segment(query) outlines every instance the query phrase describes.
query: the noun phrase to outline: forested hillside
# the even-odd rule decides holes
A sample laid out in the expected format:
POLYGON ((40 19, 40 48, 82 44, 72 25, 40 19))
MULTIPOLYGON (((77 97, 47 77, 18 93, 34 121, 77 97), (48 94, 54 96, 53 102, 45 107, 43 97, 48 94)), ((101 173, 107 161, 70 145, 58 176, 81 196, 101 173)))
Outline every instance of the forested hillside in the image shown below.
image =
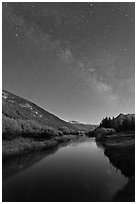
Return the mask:
POLYGON ((8 138, 12 136, 21 135, 27 135, 31 136, 31 134, 34 136, 40 136, 40 135, 45 137, 64 134, 73 134, 77 132, 75 127, 72 125, 64 121, 52 114, 44 110, 31 102, 24 99, 8 92, 7 91, 3 91, 2 96, 2 122, 3 138, 8 138))

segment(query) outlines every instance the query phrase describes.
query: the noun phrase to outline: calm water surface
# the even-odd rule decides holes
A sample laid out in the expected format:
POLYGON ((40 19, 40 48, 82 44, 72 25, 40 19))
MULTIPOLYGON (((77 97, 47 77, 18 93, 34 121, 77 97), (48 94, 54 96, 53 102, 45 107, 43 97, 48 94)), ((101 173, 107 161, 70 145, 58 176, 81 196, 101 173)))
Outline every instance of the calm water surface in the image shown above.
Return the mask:
POLYGON ((94 139, 85 139, 82 141, 73 142, 52 152, 48 153, 40 152, 28 154, 23 157, 21 155, 7 161, 3 162, 3 176, 3 186, 3 201, 45 201, 111 201, 116 193, 123 188, 127 181, 121 174, 120 171, 115 169, 110 163, 108 159, 104 154, 103 150, 96 145, 94 139))

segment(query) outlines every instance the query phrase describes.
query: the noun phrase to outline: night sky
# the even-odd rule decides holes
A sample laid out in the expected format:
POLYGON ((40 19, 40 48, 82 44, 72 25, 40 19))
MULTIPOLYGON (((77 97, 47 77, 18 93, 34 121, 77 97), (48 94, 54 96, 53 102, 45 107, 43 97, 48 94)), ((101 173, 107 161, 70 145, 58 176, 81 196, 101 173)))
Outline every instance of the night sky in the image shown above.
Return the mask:
POLYGON ((135 3, 109 3, 89 2, 82 3, 77 2, 57 3, 37 3, 23 3, 19 3, 3 3, 2 48, 3 78, 3 89, 23 97, 33 102, 42 107, 46 110, 60 117, 65 120, 75 120, 86 123, 98 123, 104 116, 115 116, 121 113, 134 113, 135 87, 135 52, 134 48, 135 44, 135 3))

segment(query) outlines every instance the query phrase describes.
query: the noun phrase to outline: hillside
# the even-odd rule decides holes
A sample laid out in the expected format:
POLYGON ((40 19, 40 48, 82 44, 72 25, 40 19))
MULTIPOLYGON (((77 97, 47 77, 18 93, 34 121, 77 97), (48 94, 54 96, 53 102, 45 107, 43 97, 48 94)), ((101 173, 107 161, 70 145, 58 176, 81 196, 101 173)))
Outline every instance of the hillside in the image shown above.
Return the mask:
POLYGON ((73 124, 68 123, 54 115, 48 112, 31 102, 25 99, 3 90, 2 95, 2 112, 3 120, 2 118, 3 126, 3 134, 4 136, 10 133, 11 134, 32 134, 30 133, 44 134, 46 133, 51 134, 55 133, 57 135, 61 133, 65 134, 74 133, 76 132, 77 128, 72 125, 73 124))
POLYGON ((114 120, 116 124, 117 123, 121 125, 124 119, 125 120, 131 121, 133 117, 135 120, 135 114, 121 114, 123 113, 119 114, 114 120))

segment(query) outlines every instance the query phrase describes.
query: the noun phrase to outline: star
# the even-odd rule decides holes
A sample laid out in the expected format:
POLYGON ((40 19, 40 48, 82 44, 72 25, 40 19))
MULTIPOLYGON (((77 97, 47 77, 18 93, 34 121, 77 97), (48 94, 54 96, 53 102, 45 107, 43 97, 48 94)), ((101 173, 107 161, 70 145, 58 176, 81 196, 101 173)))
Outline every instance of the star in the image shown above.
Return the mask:
POLYGON ((94 12, 95 11, 91 10, 90 9, 89 14, 93 14, 94 12))
POLYGON ((129 14, 125 14, 125 17, 129 16, 127 15, 129 14))
POLYGON ((78 38, 78 36, 76 34, 75 37, 76 41, 78 38))
POLYGON ((123 48, 120 52, 121 53, 126 53, 127 52, 127 48, 123 48))
POLYGON ((127 48, 124 48, 123 51, 126 52, 127 50, 127 48))
POLYGON ((101 75, 100 78, 101 82, 103 79, 103 77, 101 75))
POLYGON ((17 33, 14 35, 17 37, 20 35, 17 33))
POLYGON ((53 31, 53 29, 50 29, 51 34, 53 31))
POLYGON ((8 7, 8 3, 7 2, 4 4, 6 8, 8 7))
POLYGON ((109 23, 108 28, 111 28, 111 25, 109 23))
POLYGON ((62 17, 65 18, 66 16, 65 12, 64 14, 63 12, 62 17))

